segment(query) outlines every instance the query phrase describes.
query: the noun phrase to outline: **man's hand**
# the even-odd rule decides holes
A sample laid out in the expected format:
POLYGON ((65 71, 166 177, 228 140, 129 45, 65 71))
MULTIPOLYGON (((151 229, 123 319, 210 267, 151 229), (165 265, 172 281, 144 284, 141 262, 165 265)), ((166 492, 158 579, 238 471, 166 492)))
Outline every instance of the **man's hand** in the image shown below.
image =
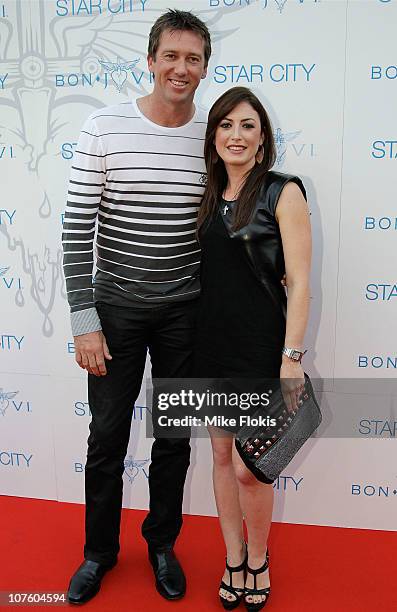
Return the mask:
POLYGON ((110 360, 112 359, 104 336, 102 331, 96 331, 74 337, 75 353, 75 357, 76 361, 81 368, 96 376, 103 376, 107 374, 105 359, 110 360))

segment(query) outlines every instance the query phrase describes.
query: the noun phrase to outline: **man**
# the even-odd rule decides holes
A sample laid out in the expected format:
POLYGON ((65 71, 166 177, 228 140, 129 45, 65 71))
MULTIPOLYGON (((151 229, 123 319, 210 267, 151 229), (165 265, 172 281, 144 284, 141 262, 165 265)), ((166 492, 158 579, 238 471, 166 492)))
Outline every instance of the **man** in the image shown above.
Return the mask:
MULTIPOLYGON (((189 374, 199 285, 199 249, 196 239, 196 216, 205 177, 203 148, 207 116, 193 106, 193 98, 201 79, 205 78, 211 50, 210 36, 205 24, 189 12, 170 10, 156 21, 149 35, 148 66, 154 77, 154 90, 148 96, 97 111, 90 116, 81 133, 72 169, 64 227, 64 264, 77 363, 88 372, 88 398, 92 415, 85 472, 86 504, 86 539, 83 562, 71 579, 68 594, 69 603, 85 603, 98 592, 103 575, 117 563, 122 495, 122 477, 130 430, 132 409, 141 385, 147 350, 150 354, 153 378, 185 377, 189 374), (95 290, 92 281, 94 231, 97 223, 95 290)), ((156 438, 153 444, 149 474, 150 509, 141 529, 147 543, 158 590, 166 599, 178 599, 185 594, 185 577, 172 549, 181 527, 183 489, 190 456, 190 441, 185 438, 156 438)))

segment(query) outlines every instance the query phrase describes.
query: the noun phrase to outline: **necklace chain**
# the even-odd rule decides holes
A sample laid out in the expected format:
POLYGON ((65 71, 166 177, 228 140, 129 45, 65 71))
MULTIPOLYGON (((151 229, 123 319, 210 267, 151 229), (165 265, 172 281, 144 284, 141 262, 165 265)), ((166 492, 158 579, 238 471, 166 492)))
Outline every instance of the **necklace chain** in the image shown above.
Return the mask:
MULTIPOLYGON (((233 195, 231 200, 228 201, 233 201, 237 200, 245 181, 243 181, 242 184, 239 184, 233 195)), ((223 191, 222 197, 226 200, 225 196, 228 189, 228 186, 226 186, 226 187, 223 191)))
POLYGON ((222 194, 222 198, 226 201, 222 209, 222 214, 225 216, 232 208, 232 203, 236 201, 239 195, 242 186, 239 186, 235 193, 233 195, 231 200, 226 200, 226 198, 227 186, 224 190, 222 194))
MULTIPOLYGON (((235 201, 239 195, 240 189, 238 189, 233 195, 231 200, 227 200, 230 201, 235 201)), ((223 191, 222 197, 226 200, 226 194, 227 188, 223 191)))

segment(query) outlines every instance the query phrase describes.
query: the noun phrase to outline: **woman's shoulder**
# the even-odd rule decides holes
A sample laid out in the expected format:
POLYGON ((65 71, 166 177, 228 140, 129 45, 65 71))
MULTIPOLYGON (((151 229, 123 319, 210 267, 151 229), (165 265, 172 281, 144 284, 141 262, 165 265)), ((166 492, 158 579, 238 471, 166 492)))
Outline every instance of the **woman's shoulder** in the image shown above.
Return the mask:
POLYGON ((277 205, 284 187, 290 183, 296 184, 306 200, 306 191, 302 181, 298 176, 274 171, 269 171, 265 177, 263 187, 261 191, 261 207, 265 208, 272 216, 275 216, 277 205))

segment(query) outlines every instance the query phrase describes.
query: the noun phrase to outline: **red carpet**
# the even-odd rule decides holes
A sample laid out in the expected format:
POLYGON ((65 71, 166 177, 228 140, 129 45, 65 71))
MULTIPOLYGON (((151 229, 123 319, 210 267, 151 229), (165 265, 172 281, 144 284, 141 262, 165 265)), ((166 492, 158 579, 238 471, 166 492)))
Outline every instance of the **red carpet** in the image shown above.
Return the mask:
MULTIPOLYGON (((364 612, 372 610, 386 612, 397 611, 397 593, 395 589, 397 533, 388 532, 305 526, 275 523, 272 528, 270 544, 272 591, 266 612, 364 612)), ((106 612, 198 611, 203 612, 224 610, 217 601, 217 584, 223 570, 224 553, 217 518, 187 516, 177 547, 177 552, 187 574, 188 590, 186 597, 178 602, 167 602, 160 597, 154 588, 151 569, 147 561, 145 544, 140 535, 140 524, 145 513, 140 511, 124 510, 122 529, 122 549, 117 566, 104 578, 101 590, 94 600, 84 606, 84 610, 106 612)), ((1 526, 0 591, 65 591, 70 575, 80 563, 83 543, 83 522, 84 508, 79 505, 0 496, 1 526)), ((51 607, 18 605, 18 609, 48 611, 51 607)))

